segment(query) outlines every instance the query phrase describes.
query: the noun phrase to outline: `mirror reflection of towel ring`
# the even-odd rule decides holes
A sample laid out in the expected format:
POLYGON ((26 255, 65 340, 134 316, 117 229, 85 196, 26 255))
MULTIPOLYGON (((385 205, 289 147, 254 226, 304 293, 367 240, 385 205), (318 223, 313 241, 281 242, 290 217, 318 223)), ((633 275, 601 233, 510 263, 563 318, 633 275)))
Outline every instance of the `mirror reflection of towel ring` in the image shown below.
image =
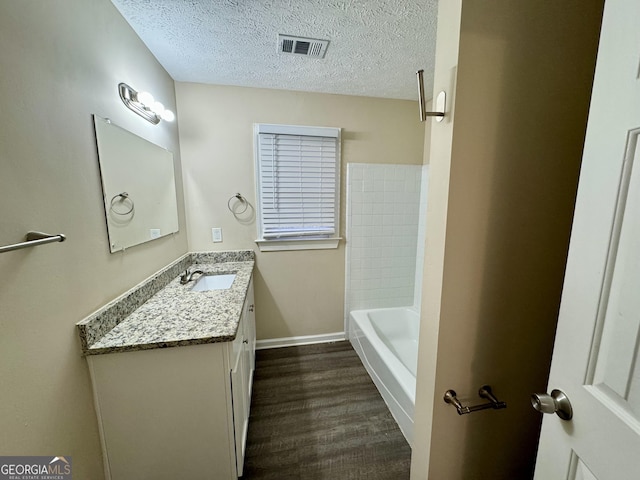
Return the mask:
POLYGON ((228 203, 227 205, 229 210, 234 216, 236 215, 240 215, 246 212, 248 208, 249 204, 245 198, 239 193, 236 193, 236 194, 229 198, 228 203), (231 207, 231 203, 234 198, 244 204, 244 209, 240 211, 236 211, 231 207))
POLYGON ((127 192, 124 192, 117 194, 112 197, 110 203, 110 209, 114 214, 123 216, 128 215, 132 213, 134 209, 134 203, 127 192), (121 212, 117 211, 114 207, 115 202, 116 204, 117 198, 120 203, 123 203, 128 200, 130 203, 130 207, 127 211, 121 212))

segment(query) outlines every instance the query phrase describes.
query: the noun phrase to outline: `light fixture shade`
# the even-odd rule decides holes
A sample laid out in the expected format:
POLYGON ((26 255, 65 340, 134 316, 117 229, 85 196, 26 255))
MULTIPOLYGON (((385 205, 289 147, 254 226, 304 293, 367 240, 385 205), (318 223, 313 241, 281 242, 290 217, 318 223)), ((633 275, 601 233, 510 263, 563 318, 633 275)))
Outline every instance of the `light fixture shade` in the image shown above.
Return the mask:
POLYGON ((123 82, 118 85, 119 94, 122 101, 127 107, 151 123, 157 125, 162 120, 172 122, 175 118, 174 112, 165 109, 162 103, 154 100, 153 95, 148 92, 139 92, 123 82))
POLYGON ((157 101, 150 105, 150 107, 151 111, 160 116, 161 116, 164 111, 164 106, 161 102, 157 101))
POLYGON ((152 94, 148 92, 142 91, 144 92, 138 92, 136 95, 136 99, 138 102, 143 104, 144 106, 149 107, 153 105, 155 100, 152 94))
POLYGON ((166 109, 162 112, 161 117, 162 119, 169 122, 173 122, 175 120, 175 116, 173 112, 170 110, 166 109))

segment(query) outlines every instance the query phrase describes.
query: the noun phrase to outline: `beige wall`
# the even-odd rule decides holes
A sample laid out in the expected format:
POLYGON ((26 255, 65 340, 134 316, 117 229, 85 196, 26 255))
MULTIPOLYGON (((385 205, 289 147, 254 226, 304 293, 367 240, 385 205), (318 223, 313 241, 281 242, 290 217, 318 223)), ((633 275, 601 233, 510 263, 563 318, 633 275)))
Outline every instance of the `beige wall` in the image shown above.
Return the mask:
MULTIPOLYGON (((458 54, 454 47, 457 40, 439 35, 438 42, 450 43, 449 63, 457 66, 452 142, 449 130, 439 133, 437 124, 432 128, 430 213, 426 260, 424 324, 438 335, 434 391, 427 398, 434 379, 432 368, 422 366, 435 355, 426 349, 435 347, 433 339, 420 344, 418 436, 423 448, 429 448, 429 456, 414 455, 412 478, 432 480, 531 478, 541 418, 530 406, 529 393, 545 390, 551 354, 587 115, 602 5, 597 2, 529 2, 458 0, 442 10, 449 25, 460 29, 458 54), (441 400, 445 390, 453 388, 465 404, 478 403, 477 389, 484 383, 491 384, 498 398, 507 402, 508 409, 460 416, 441 400), (450 148, 450 158, 439 154, 450 148), (431 415, 432 425, 421 423, 431 415)), ((436 84, 447 82, 446 71, 436 71, 436 84)))
POLYGON ((183 203, 179 201, 180 233, 135 247, 119 254, 109 254, 92 118, 92 113, 111 118, 115 123, 175 152, 178 196, 182 200, 179 147, 176 123, 154 126, 126 109, 118 97, 117 84, 123 81, 136 88, 150 90, 170 108, 175 109, 174 83, 108 0, 27 0, 0 2, 0 106, 0 190, 3 199, 0 203, 0 246, 21 241, 28 230, 67 234, 68 241, 0 255, 0 376, 2 387, 0 391, 0 452, 4 455, 69 455, 73 458, 74 478, 96 480, 104 477, 87 363, 81 356, 75 323, 187 251, 183 203))
POLYGON ((177 83, 176 89, 179 108, 180 140, 184 165, 189 247, 193 251, 251 248, 257 251, 255 280, 257 330, 259 339, 331 333, 343 331, 344 285, 344 240, 337 250, 315 250, 288 252, 259 252, 255 243, 257 234, 255 222, 239 223, 227 209, 227 199, 239 191, 255 206, 253 123, 273 123, 342 127, 342 237, 344 233, 345 178, 347 162, 420 164, 423 160, 424 128, 417 118, 417 102, 359 97, 183 83, 177 83), (224 242, 212 244, 211 227, 222 227, 224 242))

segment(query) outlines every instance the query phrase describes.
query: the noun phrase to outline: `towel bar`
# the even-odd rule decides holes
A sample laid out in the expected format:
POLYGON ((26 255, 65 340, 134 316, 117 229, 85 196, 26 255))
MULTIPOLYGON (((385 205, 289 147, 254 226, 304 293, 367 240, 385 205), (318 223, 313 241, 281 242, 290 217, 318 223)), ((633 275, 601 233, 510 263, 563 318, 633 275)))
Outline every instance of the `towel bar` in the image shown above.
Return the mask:
POLYGON ((40 232, 31 231, 27 233, 25 242, 18 243, 1 247, 0 248, 0 253, 41 245, 56 242, 62 242, 66 240, 65 234, 59 234, 53 235, 40 232))
POLYGON ((506 403, 498 400, 493 394, 491 387, 488 385, 484 385, 479 389, 478 393, 480 397, 489 400, 489 403, 470 406, 465 406, 457 399, 455 390, 447 390, 444 395, 444 399, 445 403, 451 404, 456 407, 456 409, 459 415, 467 414, 491 408, 494 409, 503 409, 507 407, 506 403))

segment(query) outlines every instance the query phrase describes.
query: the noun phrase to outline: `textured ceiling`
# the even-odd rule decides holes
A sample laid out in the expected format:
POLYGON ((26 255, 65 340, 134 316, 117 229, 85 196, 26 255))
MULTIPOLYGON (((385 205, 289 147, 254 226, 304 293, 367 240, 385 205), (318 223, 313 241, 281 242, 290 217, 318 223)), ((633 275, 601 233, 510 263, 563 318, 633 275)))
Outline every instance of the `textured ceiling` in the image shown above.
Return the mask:
POLYGON ((417 99, 415 71, 425 69, 425 92, 428 99, 432 94, 436 28, 437 0, 141 0, 111 0, 173 78, 179 81, 405 99, 417 99), (277 33, 331 40, 325 58, 321 59, 277 53, 277 33))

